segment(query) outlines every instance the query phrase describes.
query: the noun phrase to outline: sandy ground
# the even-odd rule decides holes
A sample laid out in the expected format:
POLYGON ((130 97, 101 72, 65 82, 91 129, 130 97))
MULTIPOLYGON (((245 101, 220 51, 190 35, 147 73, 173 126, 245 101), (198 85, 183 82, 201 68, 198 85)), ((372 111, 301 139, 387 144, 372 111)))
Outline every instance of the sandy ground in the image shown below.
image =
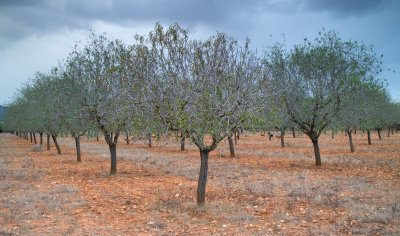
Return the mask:
POLYGON ((117 147, 118 171, 116 175, 109 176, 110 161, 108 148, 104 141, 82 138, 82 162, 77 164, 73 138, 59 138, 63 154, 57 155, 53 143, 50 152, 12 134, 0 134, 0 235, 61 235, 237 235, 341 235, 345 234, 386 235, 400 235, 400 133, 378 140, 373 133, 372 145, 367 145, 366 135, 359 131, 354 137, 356 152, 350 153, 347 137, 340 133, 333 140, 329 134, 321 136, 320 145, 323 167, 315 167, 312 145, 307 137, 299 134, 294 139, 291 134, 286 135, 286 147, 280 147, 280 140, 275 138, 271 141, 259 134, 246 134, 241 136, 236 147, 236 157, 230 157, 228 141, 221 142, 217 150, 210 153, 210 161, 206 202, 205 206, 197 207, 195 201, 196 190, 200 158, 196 145, 186 143, 186 151, 180 151, 179 141, 172 138, 159 141, 153 140, 153 147, 149 148, 145 141, 137 141, 128 145, 121 139, 117 147))

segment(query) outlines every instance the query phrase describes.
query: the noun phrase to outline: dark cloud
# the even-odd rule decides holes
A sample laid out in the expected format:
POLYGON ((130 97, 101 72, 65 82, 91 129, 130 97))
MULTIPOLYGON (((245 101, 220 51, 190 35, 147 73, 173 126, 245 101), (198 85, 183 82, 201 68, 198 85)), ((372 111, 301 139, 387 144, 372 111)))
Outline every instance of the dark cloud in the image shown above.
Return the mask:
POLYGON ((65 29, 88 29, 93 21, 100 20, 109 23, 113 23, 121 25, 128 25, 135 22, 152 22, 159 21, 163 23, 172 23, 177 22, 189 26, 201 23, 215 26, 218 28, 230 28, 242 26, 246 24, 246 19, 241 18, 239 22, 235 20, 237 15, 243 15, 250 17, 260 12, 269 11, 292 11, 297 9, 298 4, 294 1, 277 1, 249 0, 245 2, 238 0, 229 1, 209 0, 202 1, 192 0, 156 0, 152 1, 130 0, 68 0, 62 1, 40 0, 31 0, 15 1, 0 1, 0 39, 5 40, 16 40, 32 34, 40 35, 65 29))
POLYGON ((325 11, 333 14, 334 16, 339 17, 362 16, 375 12, 378 12, 383 10, 394 5, 396 5, 395 0, 309 0, 304 2, 304 6, 303 4, 305 10, 318 11, 325 11))

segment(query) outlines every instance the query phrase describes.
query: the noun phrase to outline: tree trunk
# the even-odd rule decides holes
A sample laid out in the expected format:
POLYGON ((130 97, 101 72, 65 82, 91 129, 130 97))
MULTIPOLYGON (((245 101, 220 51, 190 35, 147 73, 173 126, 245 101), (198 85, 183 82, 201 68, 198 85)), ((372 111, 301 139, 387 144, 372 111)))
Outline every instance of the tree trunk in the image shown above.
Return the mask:
POLYGON ((355 126, 354 130, 354 134, 356 134, 357 130, 355 126))
POLYGON ((33 140, 32 135, 33 137, 32 132, 29 132, 30 137, 30 141, 32 144, 33 140))
POLYGON ((40 144, 42 147, 43 143, 43 133, 42 132, 38 133, 40 134, 40 144))
POLYGON ((33 134, 34 144, 37 144, 36 135, 35 131, 33 134))
POLYGON ((79 137, 75 137, 76 148, 77 156, 77 162, 81 162, 81 158, 80 145, 80 137, 78 136, 79 137))
POLYGON ((205 201, 205 196, 207 179, 208 165, 208 160, 209 152, 200 150, 201 162, 200 170, 199 175, 197 190, 197 205, 204 205, 205 201))
MULTIPOLYGON (((237 137, 236 132, 234 132, 233 136, 234 134, 234 140, 236 146, 237 144, 237 139, 238 135, 237 137)), ((229 142, 229 139, 228 140, 229 142)))
POLYGON ((281 130, 281 138, 280 136, 281 140, 281 147, 284 147, 285 146, 284 139, 285 131, 283 130, 281 130))
POLYGON ((152 146, 152 135, 150 132, 148 135, 148 140, 149 142, 148 145, 150 149, 152 146))
POLYGON ((228 139, 230 151, 230 155, 231 157, 235 157, 234 144, 233 145, 232 135, 228 136, 228 139))
POLYGON ((367 130, 368 144, 369 145, 373 144, 371 143, 371 139, 370 130, 367 130))
POLYGON ((99 136, 100 135, 96 134, 96 140, 99 141, 99 136))
POLYGON ((331 136, 333 140, 334 138, 334 130, 332 128, 332 133, 331 136))
POLYGON ((321 166, 321 157, 319 148, 318 139, 317 137, 316 139, 314 139, 312 140, 314 149, 316 164, 316 166, 321 166))
POLYGON ((390 129, 391 127, 389 125, 388 130, 387 137, 390 137, 390 129))
POLYGON ((383 139, 381 137, 381 131, 380 133, 381 129, 379 128, 378 127, 377 131, 379 139, 379 140, 383 139))
POLYGON ((240 131, 238 129, 237 134, 237 138, 239 141, 240 137, 240 131))
POLYGON ((51 135, 47 134, 47 150, 50 150, 50 136, 51 135))
POLYGON ((185 137, 186 136, 182 135, 181 140, 181 151, 184 151, 185 149, 185 137))
POLYGON ((110 145, 109 143, 109 148, 111 156, 111 167, 110 174, 115 174, 117 171, 117 165, 116 148, 116 144, 112 143, 110 145))
POLYGON ((111 164, 110 175, 115 174, 117 171, 117 163, 116 148, 118 141, 119 134, 118 132, 113 136, 114 133, 112 132, 110 133, 104 132, 103 131, 105 140, 109 147, 111 159, 111 164))
POLYGON ((351 152, 354 152, 355 151, 352 139, 352 134, 350 130, 346 129, 346 131, 348 135, 349 139, 350 147, 351 152))
POLYGON ((272 141, 272 136, 274 135, 270 134, 272 133, 268 131, 269 142, 270 141, 272 141))
POLYGON ((53 140, 57 150, 58 154, 61 154, 61 151, 57 141, 57 136, 56 135, 52 135, 53 140))
POLYGON ((294 139, 296 137, 295 133, 295 129, 293 127, 292 130, 292 134, 294 139))
POLYGON ((126 144, 129 145, 129 136, 130 135, 126 134, 126 144))

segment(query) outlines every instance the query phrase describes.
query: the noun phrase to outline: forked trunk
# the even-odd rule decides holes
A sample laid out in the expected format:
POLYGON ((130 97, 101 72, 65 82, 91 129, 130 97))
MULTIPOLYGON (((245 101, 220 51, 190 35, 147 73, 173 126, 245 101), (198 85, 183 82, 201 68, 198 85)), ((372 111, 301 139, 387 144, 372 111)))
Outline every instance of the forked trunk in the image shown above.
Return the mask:
POLYGON ((47 134, 47 150, 50 150, 50 136, 51 135, 47 134))
POLYGON ((80 137, 75 137, 76 148, 77 156, 77 162, 81 162, 81 158, 80 145, 80 137))
POLYGON ((352 139, 352 132, 350 130, 346 129, 347 135, 348 133, 350 148, 351 152, 354 152, 355 151, 352 139))
POLYGON ((281 142, 281 147, 284 147, 285 146, 284 139, 285 131, 283 130, 281 130, 281 138, 280 136, 281 142))
POLYGON ((369 145, 373 144, 371 142, 371 137, 370 130, 367 130, 368 144, 369 145))
POLYGON ((185 149, 185 137, 186 136, 182 135, 181 140, 181 151, 184 151, 185 149))
POLYGON ((209 152, 200 150, 201 162, 200 170, 199 175, 197 190, 197 205, 204 205, 205 201, 206 186, 207 180, 208 164, 208 160, 209 152))
POLYGON ((228 139, 230 151, 230 155, 231 157, 235 157, 234 144, 233 145, 232 135, 228 136, 228 139))
POLYGON ((319 147, 318 138, 312 140, 314 149, 315 156, 316 166, 321 166, 321 157, 319 147))
POLYGON ((52 135, 52 138, 56 147, 58 155, 59 154, 61 154, 61 151, 57 141, 57 135, 52 135))

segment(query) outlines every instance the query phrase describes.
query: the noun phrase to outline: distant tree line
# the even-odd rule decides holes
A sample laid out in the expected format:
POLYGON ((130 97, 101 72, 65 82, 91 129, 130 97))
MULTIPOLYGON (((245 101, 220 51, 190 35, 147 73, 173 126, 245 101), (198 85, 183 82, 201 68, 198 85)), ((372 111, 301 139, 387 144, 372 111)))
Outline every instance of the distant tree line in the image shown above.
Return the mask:
POLYGON ((350 135, 358 129, 381 132, 384 127, 392 129, 399 123, 400 107, 391 101, 384 83, 377 77, 382 70, 381 57, 377 56, 371 47, 358 42, 342 40, 335 31, 322 31, 314 41, 308 39, 288 50, 284 44, 278 42, 267 48, 263 55, 259 56, 250 48, 248 39, 242 44, 225 33, 218 33, 205 40, 200 40, 189 37, 188 31, 176 24, 164 28, 159 24, 147 35, 135 35, 135 43, 128 45, 119 40, 109 40, 105 34, 91 34, 86 43, 77 43, 67 58, 49 72, 38 72, 30 83, 21 88, 15 98, 8 106, 4 129, 36 142, 36 134, 40 135, 40 144, 43 144, 43 135, 47 135, 47 150, 51 137, 60 153, 56 138, 63 134, 69 134, 76 140, 77 162, 81 162, 80 147, 80 136, 103 134, 110 151, 111 174, 117 173, 117 161, 116 148, 119 137, 123 135, 129 143, 129 136, 149 137, 149 147, 153 134, 176 134, 181 140, 183 150, 186 137, 199 148, 201 162, 197 190, 197 204, 204 204, 207 180, 208 156, 224 138, 228 138, 231 146, 231 155, 234 155, 232 137, 236 138, 240 130, 261 131, 279 130, 283 147, 286 130, 300 130, 310 138, 314 146, 316 166, 321 166, 318 138, 328 129, 333 131, 345 130, 349 137, 351 150, 355 151, 350 135), (206 142, 205 137, 209 137, 212 141, 206 142))

